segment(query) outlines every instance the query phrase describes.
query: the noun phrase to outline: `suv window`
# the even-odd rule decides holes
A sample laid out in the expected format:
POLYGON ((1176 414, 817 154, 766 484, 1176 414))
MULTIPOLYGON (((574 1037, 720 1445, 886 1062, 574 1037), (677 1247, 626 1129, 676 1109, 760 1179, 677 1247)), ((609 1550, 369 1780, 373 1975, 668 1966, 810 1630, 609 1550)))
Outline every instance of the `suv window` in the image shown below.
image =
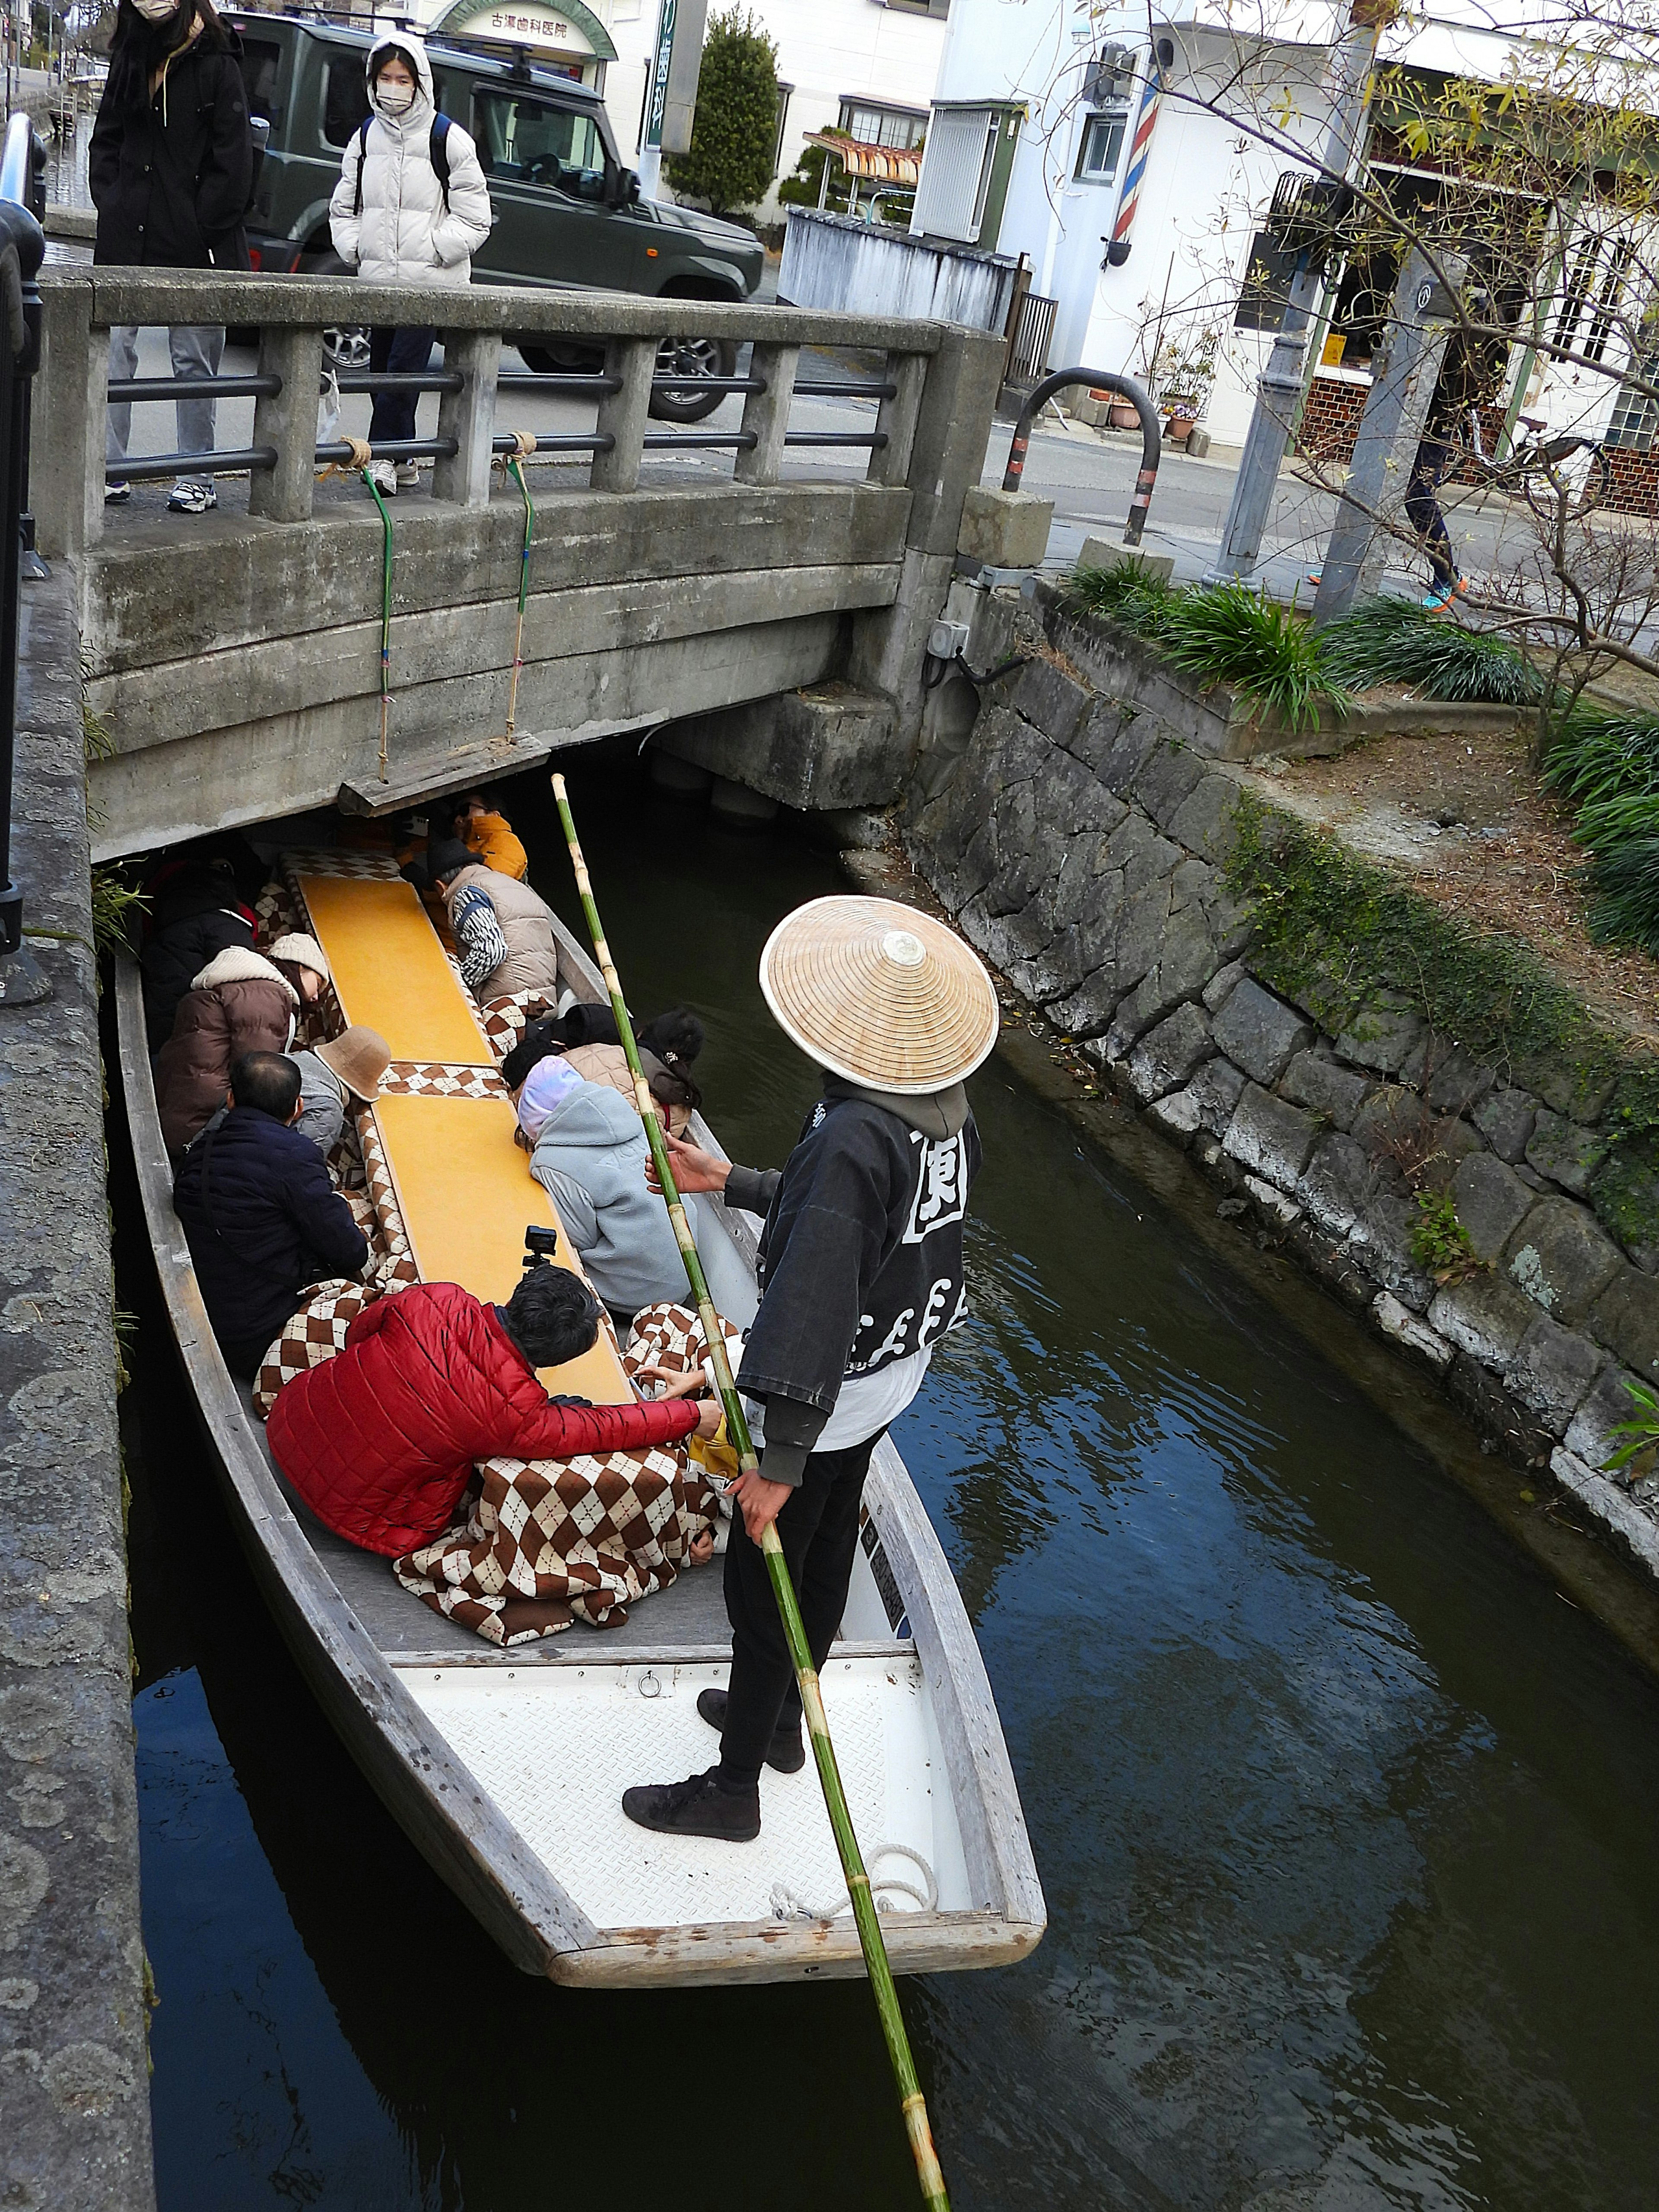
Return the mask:
POLYGON ((248 106, 251 115, 273 122, 276 119, 274 106, 276 83, 282 60, 282 47, 274 41, 243 37, 240 65, 248 106))
POLYGON ((324 140, 331 145, 343 148, 370 112, 363 64, 358 55, 335 55, 326 64, 323 127, 324 140))
POLYGON ((605 146, 594 118, 537 100, 480 88, 474 94, 478 155, 487 175, 499 179, 544 185, 574 197, 596 200, 603 195, 605 162, 605 146))

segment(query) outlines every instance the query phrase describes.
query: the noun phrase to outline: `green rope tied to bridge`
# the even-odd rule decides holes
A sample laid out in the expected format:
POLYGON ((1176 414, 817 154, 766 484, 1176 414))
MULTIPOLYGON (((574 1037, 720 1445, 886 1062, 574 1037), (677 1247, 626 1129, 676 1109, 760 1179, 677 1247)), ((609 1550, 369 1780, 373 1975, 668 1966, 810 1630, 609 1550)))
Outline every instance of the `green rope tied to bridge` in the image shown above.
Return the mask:
MULTIPOLYGON (((931 2212, 949 2212, 949 2203, 871 1888, 846 1800, 814 1664, 776 1526, 768 1525, 760 1544, 795 1671, 823 1790, 896 2086, 924 2203, 931 2212)), ((732 1372, 724 1339, 668 1157, 570 811, 564 778, 555 773, 551 786, 571 855, 577 887, 634 1085, 636 1105, 687 1276, 741 1474, 758 1474, 759 1463, 732 1372)))
POLYGON ((390 650, 392 603, 393 547, 392 526, 386 501, 366 465, 360 472, 379 509, 383 526, 382 591, 380 689, 380 708, 379 773, 381 783, 388 781, 389 763, 389 726, 392 696, 390 686, 390 650))
POLYGON ((534 509, 522 466, 523 460, 535 451, 537 441, 532 433, 518 431, 512 434, 516 441, 515 453, 506 458, 506 468, 516 479, 523 501, 525 516, 521 551, 514 662, 511 675, 505 735, 510 743, 514 738, 516 724, 516 705, 522 661, 522 648, 534 523, 534 509))

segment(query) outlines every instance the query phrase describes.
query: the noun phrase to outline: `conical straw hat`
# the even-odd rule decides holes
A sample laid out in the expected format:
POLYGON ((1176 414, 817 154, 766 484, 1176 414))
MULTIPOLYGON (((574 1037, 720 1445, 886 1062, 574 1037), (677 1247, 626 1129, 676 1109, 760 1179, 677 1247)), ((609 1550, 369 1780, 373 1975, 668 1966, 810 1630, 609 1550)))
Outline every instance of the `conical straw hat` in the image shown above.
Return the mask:
POLYGON ((846 895, 817 899, 791 913, 774 931, 761 956, 759 981, 770 1011, 790 1038, 823 1068, 866 1087, 909 1095, 944 1090, 971 1073, 992 1051, 999 1028, 998 1000, 989 975, 975 955, 945 926, 924 914, 888 900, 846 895))

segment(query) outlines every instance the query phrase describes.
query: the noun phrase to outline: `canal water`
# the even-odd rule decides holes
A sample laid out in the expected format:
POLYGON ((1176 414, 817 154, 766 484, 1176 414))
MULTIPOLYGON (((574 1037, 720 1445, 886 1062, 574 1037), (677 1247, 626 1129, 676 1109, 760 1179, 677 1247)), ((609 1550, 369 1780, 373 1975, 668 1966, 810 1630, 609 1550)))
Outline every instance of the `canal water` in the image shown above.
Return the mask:
MULTIPOLYGON (((987 1155, 970 1237, 974 1326, 951 1339, 896 1435, 963 1587, 995 1689, 1049 1905, 1048 1936, 1019 1968, 905 1985, 905 2006, 957 2212, 1125 2207, 1141 2212, 1638 2211, 1658 2202, 1659 1692, 1607 1634, 1565 1599, 1419 1447, 1123 1171, 1083 1152, 1065 1121, 994 1060, 972 1085, 987 1155)), ((628 1996, 562 1992, 509 1968, 389 1822, 314 1708, 267 1620, 217 1504, 137 1255, 130 1198, 119 1210, 123 1291, 142 1323, 127 1400, 146 1940, 156 1983, 152 2093, 163 2212, 285 2205, 489 2212, 594 2200, 691 2212, 885 2212, 915 2196, 868 1992, 860 1984, 628 1996)), ((782 835, 738 836, 651 803, 628 777, 592 770, 572 784, 611 940, 637 1010, 684 1000, 706 1018, 708 1110, 737 1158, 779 1162, 814 1091, 811 1073, 769 1024, 753 979, 769 926, 799 900, 841 887, 832 865, 782 835)), ((542 863, 538 879, 574 920, 550 808, 521 785, 512 811, 542 863)))

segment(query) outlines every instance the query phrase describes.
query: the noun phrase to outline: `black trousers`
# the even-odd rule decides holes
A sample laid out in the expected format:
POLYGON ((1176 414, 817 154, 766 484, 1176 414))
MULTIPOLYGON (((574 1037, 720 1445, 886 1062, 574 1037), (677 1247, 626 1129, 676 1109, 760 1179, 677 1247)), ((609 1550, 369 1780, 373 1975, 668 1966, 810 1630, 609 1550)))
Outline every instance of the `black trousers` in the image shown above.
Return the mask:
MULTIPOLYGON (((730 1786, 756 1784, 775 1730, 781 1721, 801 1723, 799 1695, 765 1559, 744 1531, 740 1511, 735 1515, 725 1560, 725 1596, 734 1642, 727 1713, 721 1741, 720 1777, 730 1786)), ((810 1455, 801 1484, 780 1512, 776 1523, 816 1668, 822 1669, 844 1612, 857 1545, 861 1491, 879 1434, 852 1448, 810 1455)))
POLYGON ((1446 586, 1456 582, 1457 571, 1450 538, 1435 494, 1453 465, 1455 451, 1449 442, 1435 437, 1422 440, 1415 456, 1403 505, 1406 518, 1418 534, 1430 561, 1432 579, 1437 586, 1446 586))
MULTIPOLYGON (((370 334, 370 369, 373 374, 419 374, 428 369, 436 337, 435 326, 401 329, 373 328, 370 334)), ((412 440, 416 434, 416 414, 418 395, 408 392, 378 392, 374 395, 369 435, 372 442, 412 440)))

